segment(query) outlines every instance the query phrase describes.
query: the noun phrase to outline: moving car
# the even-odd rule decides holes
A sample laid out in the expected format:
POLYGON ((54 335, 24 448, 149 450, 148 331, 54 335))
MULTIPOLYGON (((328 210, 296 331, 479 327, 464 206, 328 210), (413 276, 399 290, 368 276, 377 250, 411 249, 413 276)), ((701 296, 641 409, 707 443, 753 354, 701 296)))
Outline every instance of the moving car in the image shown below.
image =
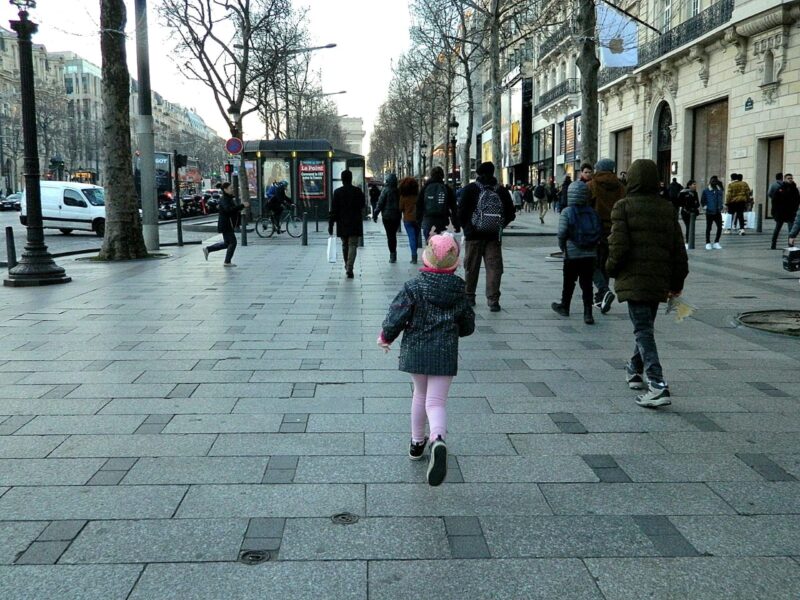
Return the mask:
MULTIPOLYGON (((40 181, 43 228, 59 229, 65 236, 75 230, 93 231, 98 237, 104 237, 106 216, 104 189, 99 186, 77 182, 47 181, 40 181)), ((22 192, 20 222, 27 226, 26 195, 22 192)))
POLYGON ((22 194, 15 193, 5 197, 0 197, 0 210, 15 210, 19 211, 21 207, 21 198, 22 194))

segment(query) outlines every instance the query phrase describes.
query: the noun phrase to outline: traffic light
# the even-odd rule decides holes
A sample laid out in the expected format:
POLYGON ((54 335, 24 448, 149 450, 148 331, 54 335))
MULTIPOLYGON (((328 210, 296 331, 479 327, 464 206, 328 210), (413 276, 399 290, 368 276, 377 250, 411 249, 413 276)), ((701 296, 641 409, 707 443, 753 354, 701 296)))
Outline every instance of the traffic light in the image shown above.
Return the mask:
POLYGON ((176 154, 175 156, 176 168, 180 168, 188 166, 187 165, 187 155, 180 154, 176 154))
POLYGON ((226 163, 224 166, 224 172, 227 174, 232 174, 233 172, 233 165, 230 163, 226 163))

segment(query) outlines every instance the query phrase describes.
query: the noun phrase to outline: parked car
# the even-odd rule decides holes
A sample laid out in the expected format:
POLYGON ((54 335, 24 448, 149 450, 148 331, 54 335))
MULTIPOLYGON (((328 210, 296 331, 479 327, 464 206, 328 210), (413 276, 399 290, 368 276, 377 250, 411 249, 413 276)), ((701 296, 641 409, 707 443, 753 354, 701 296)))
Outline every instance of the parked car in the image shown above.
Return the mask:
MULTIPOLYGON (((106 216, 104 189, 99 186, 75 182, 49 181, 40 181, 42 222, 44 228, 58 229, 66 235, 75 230, 83 230, 92 231, 99 237, 104 237, 106 216)), ((20 223, 27 226, 26 195, 24 191, 21 200, 20 223)))
POLYGON ((6 197, 0 197, 0 210, 13 210, 20 211, 21 207, 21 198, 22 194, 18 193, 14 193, 6 197))

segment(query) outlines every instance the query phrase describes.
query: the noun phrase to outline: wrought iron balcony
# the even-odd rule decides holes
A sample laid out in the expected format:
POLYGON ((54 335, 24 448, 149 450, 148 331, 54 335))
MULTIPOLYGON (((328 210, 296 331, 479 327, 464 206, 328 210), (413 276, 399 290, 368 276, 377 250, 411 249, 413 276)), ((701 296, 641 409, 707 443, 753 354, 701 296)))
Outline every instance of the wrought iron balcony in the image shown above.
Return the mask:
POLYGON ((731 19, 734 7, 734 0, 719 0, 704 11, 664 33, 659 37, 644 44, 639 47, 638 61, 640 66, 649 63, 678 48, 696 40, 706 33, 722 25, 731 19))
POLYGON ((541 94, 539 101, 534 108, 534 112, 538 113, 540 109, 570 94, 577 93, 580 91, 579 80, 575 78, 570 78, 558 84, 553 88, 541 94))
POLYGON ((568 21, 559 26, 552 34, 548 36, 540 46, 539 58, 540 60, 544 58, 557 48, 562 42, 569 38, 573 27, 572 22, 568 21))
POLYGON ((598 88, 601 88, 633 71, 634 67, 630 66, 631 67, 606 67, 601 70, 598 75, 598 88))

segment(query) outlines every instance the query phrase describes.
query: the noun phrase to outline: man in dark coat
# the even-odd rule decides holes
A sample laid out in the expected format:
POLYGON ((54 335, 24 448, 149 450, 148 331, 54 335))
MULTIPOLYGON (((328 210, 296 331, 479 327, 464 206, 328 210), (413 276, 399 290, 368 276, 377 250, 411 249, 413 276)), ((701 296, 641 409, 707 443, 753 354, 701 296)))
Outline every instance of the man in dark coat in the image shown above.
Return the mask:
POLYGON ((476 290, 482 259, 485 265, 486 295, 489 307, 492 312, 499 312, 501 308, 499 303, 501 278, 503 271, 502 247, 499 233, 482 233, 474 230, 472 220, 483 186, 495 187, 503 206, 503 228, 515 219, 515 209, 509 193, 503 186, 497 186, 497 181, 494 177, 494 165, 490 161, 479 164, 476 172, 479 178, 465 187, 459 209, 458 218, 464 229, 465 240, 464 259, 466 294, 471 306, 475 306, 476 290))
POLYGON ((374 182, 369 185, 369 196, 371 208, 371 213, 374 213, 380 195, 380 191, 378 187, 374 182))
POLYGON ((614 205, 625 196, 625 189, 615 174, 616 164, 612 159, 602 158, 595 164, 593 177, 588 185, 593 205, 599 216, 603 227, 602 237, 597 247, 597 260, 593 277, 593 282, 597 290, 593 304, 605 315, 610 309, 612 303, 615 299, 615 295, 610 291, 608 275, 605 270, 605 265, 608 255, 608 237, 611 231, 611 213, 614 205))
POLYGON ((427 240, 432 229, 439 233, 445 232, 451 222, 456 232, 460 232, 460 226, 457 213, 458 212, 456 196, 452 189, 444 183, 444 170, 438 166, 431 169, 429 179, 418 195, 416 210, 416 219, 421 225, 424 240, 427 240), (436 213, 432 214, 426 204, 426 198, 436 192, 445 195, 445 203, 439 207, 436 213))
POLYGON ((361 189, 352 185, 352 171, 346 170, 341 173, 342 186, 334 191, 329 218, 328 234, 333 236, 333 228, 336 223, 336 232, 342 243, 342 254, 347 278, 354 278, 353 270, 358 248, 359 240, 363 233, 363 222, 362 217, 366 202, 365 197, 361 189))
POLYGON ((771 249, 776 249, 778 238, 785 222, 790 229, 800 205, 800 194, 791 174, 788 173, 784 175, 782 183, 773 194, 772 199, 772 214, 775 221, 775 226, 772 238, 771 249))
POLYGON ((653 408, 670 404, 670 392, 663 375, 654 336, 654 321, 660 303, 681 294, 688 271, 688 259, 681 231, 671 203, 666 199, 659 196, 659 174, 657 165, 651 160, 641 159, 633 162, 628 172, 627 196, 616 203, 612 211, 612 227, 609 242, 608 275, 615 278, 615 291, 620 302, 628 302, 629 315, 634 327, 635 343, 634 353, 627 366, 626 379, 631 389, 645 389, 643 374, 647 376, 648 384, 646 393, 638 396, 636 402, 641 406, 653 408))
POLYGON ((218 210, 219 210, 217 231, 223 235, 223 240, 214 244, 203 248, 204 257, 207 261, 209 253, 225 249, 226 253, 224 263, 224 267, 235 267, 236 265, 231 262, 237 245, 237 241, 234 231, 239 221, 241 211, 250 206, 249 202, 244 202, 240 204, 236 204, 235 197, 230 193, 233 189, 231 183, 225 182, 220 185, 221 197, 218 210))

